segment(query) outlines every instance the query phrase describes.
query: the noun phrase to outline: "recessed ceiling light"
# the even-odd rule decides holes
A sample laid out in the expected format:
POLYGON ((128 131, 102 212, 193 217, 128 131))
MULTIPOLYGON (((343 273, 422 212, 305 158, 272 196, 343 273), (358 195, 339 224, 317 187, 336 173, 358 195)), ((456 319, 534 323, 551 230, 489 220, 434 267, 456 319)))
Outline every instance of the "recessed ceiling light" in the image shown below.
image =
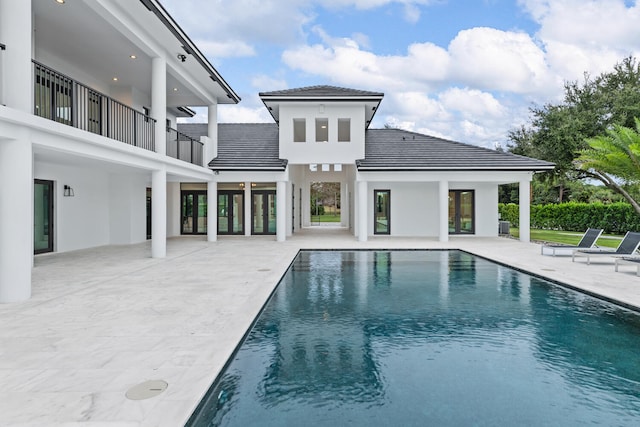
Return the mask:
POLYGON ((65 0, 57 0, 55 1, 59 4, 64 4, 65 2, 65 0))
POLYGON ((118 78, 117 77, 113 77, 112 81, 113 80, 114 81, 118 81, 118 78))
POLYGON ((130 59, 135 59, 138 57, 136 55, 132 54, 131 56, 130 54, 130 59))
POLYGON ((174 86, 173 91, 178 91, 178 89, 179 88, 175 87, 174 86))

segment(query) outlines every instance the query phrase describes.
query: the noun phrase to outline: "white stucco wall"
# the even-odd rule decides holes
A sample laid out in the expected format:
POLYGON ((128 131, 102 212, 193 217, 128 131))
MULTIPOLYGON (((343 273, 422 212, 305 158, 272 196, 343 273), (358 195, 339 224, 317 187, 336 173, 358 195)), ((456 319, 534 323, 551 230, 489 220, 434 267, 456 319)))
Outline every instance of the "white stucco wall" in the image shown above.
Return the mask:
MULTIPOLYGON (((368 235, 373 236, 373 222, 374 190, 390 190, 390 201, 391 205, 390 218, 390 230, 392 236, 404 236, 437 237, 439 229, 438 204, 438 182, 368 182, 367 209, 368 235)), ((475 236, 497 236, 498 213, 497 208, 498 198, 497 183, 451 182, 448 187, 452 190, 475 190, 475 236)))
POLYGON ((279 135, 280 147, 280 157, 288 159, 290 164, 331 163, 344 163, 349 164, 354 163, 356 159, 364 158, 365 104, 325 103, 321 106, 314 103, 310 105, 306 103, 288 103, 280 107, 279 135), (315 118, 327 118, 329 122, 329 142, 315 142, 315 118), (337 142, 338 118, 349 118, 351 122, 351 142, 337 142), (306 142, 293 142, 293 119, 306 119, 306 142))
POLYGON ((34 165, 34 178, 54 181, 55 194, 54 199, 54 247, 57 252, 62 252, 109 244, 110 239, 109 202, 109 177, 107 173, 96 170, 78 168, 65 165, 43 164, 36 161, 34 165), (63 197, 63 188, 65 184, 73 187, 74 197, 63 197))
POLYGON ((144 175, 134 174, 129 175, 117 174, 109 174, 109 202, 110 244, 125 244, 138 243, 146 240, 146 197, 147 179, 144 175))

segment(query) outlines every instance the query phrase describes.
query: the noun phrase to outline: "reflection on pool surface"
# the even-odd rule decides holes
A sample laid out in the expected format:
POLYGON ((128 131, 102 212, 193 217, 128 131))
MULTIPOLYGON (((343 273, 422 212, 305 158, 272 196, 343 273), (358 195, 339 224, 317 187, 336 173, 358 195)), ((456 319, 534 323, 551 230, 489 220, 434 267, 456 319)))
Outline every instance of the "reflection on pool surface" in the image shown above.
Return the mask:
POLYGON ((304 251, 299 254, 229 366, 209 392, 190 421, 193 426, 336 426, 425 426, 605 425, 640 426, 640 315, 463 252, 453 251, 304 251))

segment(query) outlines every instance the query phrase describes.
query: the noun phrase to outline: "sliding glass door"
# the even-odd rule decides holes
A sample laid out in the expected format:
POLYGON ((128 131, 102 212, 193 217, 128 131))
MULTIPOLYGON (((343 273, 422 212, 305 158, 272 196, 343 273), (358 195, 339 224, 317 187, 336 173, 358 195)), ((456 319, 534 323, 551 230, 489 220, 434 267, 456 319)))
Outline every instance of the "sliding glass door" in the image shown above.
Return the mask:
POLYGON ((191 190, 181 191, 181 234, 207 234, 207 196, 206 191, 191 190))
POLYGON ((276 234, 276 190, 254 190, 252 193, 253 204, 252 202, 252 234, 276 234))
POLYGON ((35 180, 34 183, 34 254, 49 252, 53 252, 53 193, 54 185, 53 181, 35 180))
POLYGON ((451 190, 449 193, 449 216, 448 220, 449 224, 449 234, 475 234, 475 213, 475 203, 474 198, 475 192, 472 190, 451 190))
POLYGON ((224 190, 222 191, 218 191, 218 234, 224 235, 229 234, 244 234, 244 191, 230 191, 224 190))
POLYGON ((374 190, 374 234, 390 234, 390 190, 374 190))

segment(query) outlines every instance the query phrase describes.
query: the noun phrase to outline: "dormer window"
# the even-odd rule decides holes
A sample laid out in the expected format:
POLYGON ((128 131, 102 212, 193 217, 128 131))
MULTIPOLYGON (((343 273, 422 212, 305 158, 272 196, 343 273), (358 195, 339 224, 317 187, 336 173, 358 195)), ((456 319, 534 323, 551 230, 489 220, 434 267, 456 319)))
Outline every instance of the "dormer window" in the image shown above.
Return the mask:
POLYGON ((316 127, 315 131, 316 135, 316 142, 328 142, 329 138, 328 137, 329 133, 328 124, 328 119, 324 118, 316 118, 315 123, 316 127))
POLYGON ((293 142, 306 142, 306 119, 297 119, 293 118, 293 142))
POLYGON ((351 140, 350 135, 350 127, 351 127, 349 118, 340 118, 342 119, 338 119, 338 142, 348 142, 351 140))

